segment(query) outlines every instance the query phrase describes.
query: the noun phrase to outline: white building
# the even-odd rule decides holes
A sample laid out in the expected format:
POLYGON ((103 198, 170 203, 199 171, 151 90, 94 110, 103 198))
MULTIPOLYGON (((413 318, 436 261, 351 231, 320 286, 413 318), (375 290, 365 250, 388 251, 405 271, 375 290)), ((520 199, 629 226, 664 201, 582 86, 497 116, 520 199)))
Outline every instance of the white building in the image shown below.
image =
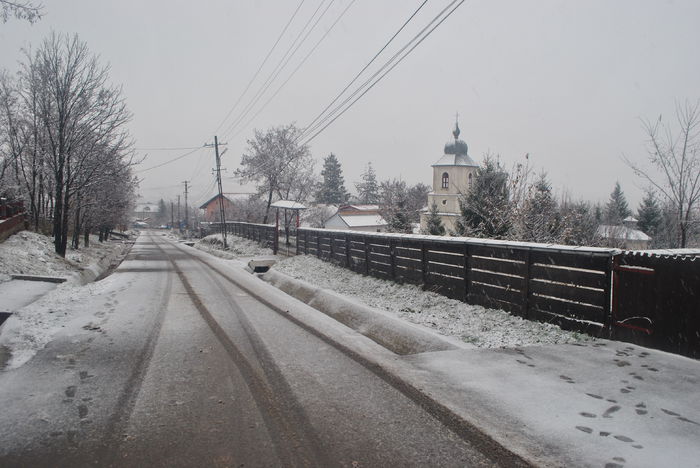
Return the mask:
POLYGON ((379 205, 357 205, 348 205, 340 206, 337 212, 324 223, 326 229, 331 229, 352 230, 357 231, 380 232, 385 232, 387 227, 387 223, 379 213, 379 205))
POLYGON ((646 234, 642 231, 637 229, 637 219, 630 216, 624 220, 622 225, 600 225, 597 230, 597 235, 604 241, 607 246, 633 250, 644 250, 649 248, 651 237, 646 234))
POLYGON ((457 122, 453 132, 454 140, 447 143, 444 148, 444 155, 432 165, 433 169, 433 191, 428 194, 428 204, 421 214, 421 229, 425 231, 427 227, 428 212, 434 203, 437 206, 440 218, 448 233, 455 232, 455 224, 461 213, 459 202, 459 195, 467 193, 475 177, 478 166, 468 154, 468 146, 464 141, 459 139, 460 131, 457 122))

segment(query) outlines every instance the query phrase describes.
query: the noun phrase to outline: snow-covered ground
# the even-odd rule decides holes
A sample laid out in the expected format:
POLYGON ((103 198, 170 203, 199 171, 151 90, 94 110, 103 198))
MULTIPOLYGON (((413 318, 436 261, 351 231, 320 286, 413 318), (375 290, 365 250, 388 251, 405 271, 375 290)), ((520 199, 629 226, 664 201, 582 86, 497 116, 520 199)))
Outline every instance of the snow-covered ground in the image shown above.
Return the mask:
POLYGON ((90 247, 82 247, 77 250, 68 249, 65 259, 55 253, 53 243, 50 237, 30 231, 21 231, 0 244, 0 282, 10 280, 12 274, 23 274, 66 277, 76 272, 82 267, 92 264, 111 252, 115 247, 115 241, 100 243, 96 236, 91 236, 90 247))
POLYGON ((231 235, 227 237, 228 250, 223 251, 223 240, 221 234, 213 234, 200 239, 195 244, 195 248, 206 252, 221 258, 228 259, 232 259, 242 257, 249 257, 267 255, 273 255, 272 249, 260 246, 258 242, 236 236, 231 235))
POLYGON ((7 368, 15 368, 20 366, 53 339, 55 334, 76 320, 84 320, 83 316, 75 316, 76 305, 109 287, 106 282, 91 283, 83 287, 76 274, 83 268, 96 265, 99 260, 124 247, 121 241, 98 242, 97 237, 91 238, 90 248, 82 247, 78 250, 69 249, 65 259, 56 254, 50 237, 28 231, 21 231, 0 244, 0 281, 3 285, 2 309, 15 313, 2 325, 0 336, 0 345, 12 351, 12 358, 7 368), (68 281, 57 286, 53 283, 10 281, 13 274, 67 277, 68 281), (31 304, 14 311, 16 305, 21 303, 28 297, 32 299, 31 304), (40 297, 36 302, 32 302, 36 297, 40 297))
POLYGON ((275 264, 275 269, 290 276, 349 297, 368 306, 390 312, 406 320, 432 328, 442 334, 454 337, 481 348, 489 348, 568 343, 592 341, 591 337, 578 333, 565 331, 555 325, 529 321, 502 311, 464 303, 420 288, 414 285, 400 284, 359 274, 310 256, 295 256, 275 264))

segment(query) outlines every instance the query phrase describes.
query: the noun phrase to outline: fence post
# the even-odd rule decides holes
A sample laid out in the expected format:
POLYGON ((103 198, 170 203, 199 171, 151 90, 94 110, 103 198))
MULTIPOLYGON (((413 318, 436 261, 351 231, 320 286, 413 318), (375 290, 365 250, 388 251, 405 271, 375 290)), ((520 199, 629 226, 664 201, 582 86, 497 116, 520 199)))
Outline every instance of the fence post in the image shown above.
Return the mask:
POLYGON ((316 233, 316 242, 317 258, 321 258, 320 236, 320 235, 318 231, 316 233))
POLYGON ((464 249, 464 270, 465 292, 465 302, 468 302, 469 295, 471 283, 470 284, 471 279, 470 268, 470 253, 469 244, 465 242, 464 249))
POLYGON ((351 244, 350 242, 350 238, 348 234, 344 234, 345 238, 346 259, 346 268, 351 268, 351 255, 350 248, 351 244))
POLYGON ((613 338, 614 330, 614 324, 616 317, 618 296, 617 298, 616 290, 618 286, 619 280, 618 268, 620 259, 620 254, 616 255, 611 255, 607 265, 605 277, 605 317, 604 330, 607 328, 608 338, 613 338))
POLYGON ((523 318, 529 319, 530 301, 530 297, 529 290, 531 274, 531 252, 528 248, 525 261, 524 284, 522 294, 523 292, 523 318))
POLYGON ((334 259, 334 238, 333 234, 329 234, 329 239, 330 244, 329 247, 330 253, 330 257, 329 261, 332 263, 334 259))
POLYGON ((301 228, 297 227, 296 232, 296 245, 295 254, 298 255, 300 254, 300 248, 299 244, 300 236, 300 229, 301 228))
POLYGON ((390 268, 390 272, 391 278, 395 280, 396 278, 396 265, 395 254, 396 240, 390 238, 389 240, 390 268))
POLYGON ((304 235, 304 254, 307 255, 308 253, 308 236, 309 232, 305 230, 304 235))
POLYGON ((370 267, 369 260, 370 262, 369 253, 369 242, 367 236, 364 236, 364 242, 365 262, 365 272, 368 276, 370 271, 370 267))
POLYGON ((428 284, 428 268, 427 249, 426 244, 423 240, 421 243, 421 263, 422 277, 424 289, 428 284))

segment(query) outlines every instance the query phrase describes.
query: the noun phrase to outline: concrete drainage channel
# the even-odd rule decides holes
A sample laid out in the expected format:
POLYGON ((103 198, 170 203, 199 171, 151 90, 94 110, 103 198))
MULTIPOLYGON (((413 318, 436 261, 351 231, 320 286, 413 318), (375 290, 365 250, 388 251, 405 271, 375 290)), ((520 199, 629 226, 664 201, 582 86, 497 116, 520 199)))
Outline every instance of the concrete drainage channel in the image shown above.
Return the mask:
POLYGON ((327 315, 399 355, 407 355, 428 352, 464 349, 471 349, 471 346, 454 339, 437 334, 431 330, 404 321, 385 312, 352 301, 334 292, 317 287, 274 270, 269 270, 272 264, 258 263, 254 260, 248 264, 249 271, 257 273, 259 277, 282 291, 327 315))

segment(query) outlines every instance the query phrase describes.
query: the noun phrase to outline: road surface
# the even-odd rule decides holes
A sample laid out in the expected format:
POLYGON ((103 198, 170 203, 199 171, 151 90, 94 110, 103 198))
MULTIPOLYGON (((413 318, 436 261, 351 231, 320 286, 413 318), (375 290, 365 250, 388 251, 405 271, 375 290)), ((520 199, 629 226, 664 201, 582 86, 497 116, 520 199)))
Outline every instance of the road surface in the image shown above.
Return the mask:
POLYGON ((193 255, 193 248, 175 244, 154 231, 141 235, 124 262, 105 281, 104 292, 74 306, 93 309, 95 320, 61 334, 22 368, 0 373, 0 438, 0 466, 495 466, 509 463, 502 453, 496 454, 439 421, 377 371, 363 366, 329 342, 284 317, 238 286, 225 270, 209 264, 203 255, 193 255))

